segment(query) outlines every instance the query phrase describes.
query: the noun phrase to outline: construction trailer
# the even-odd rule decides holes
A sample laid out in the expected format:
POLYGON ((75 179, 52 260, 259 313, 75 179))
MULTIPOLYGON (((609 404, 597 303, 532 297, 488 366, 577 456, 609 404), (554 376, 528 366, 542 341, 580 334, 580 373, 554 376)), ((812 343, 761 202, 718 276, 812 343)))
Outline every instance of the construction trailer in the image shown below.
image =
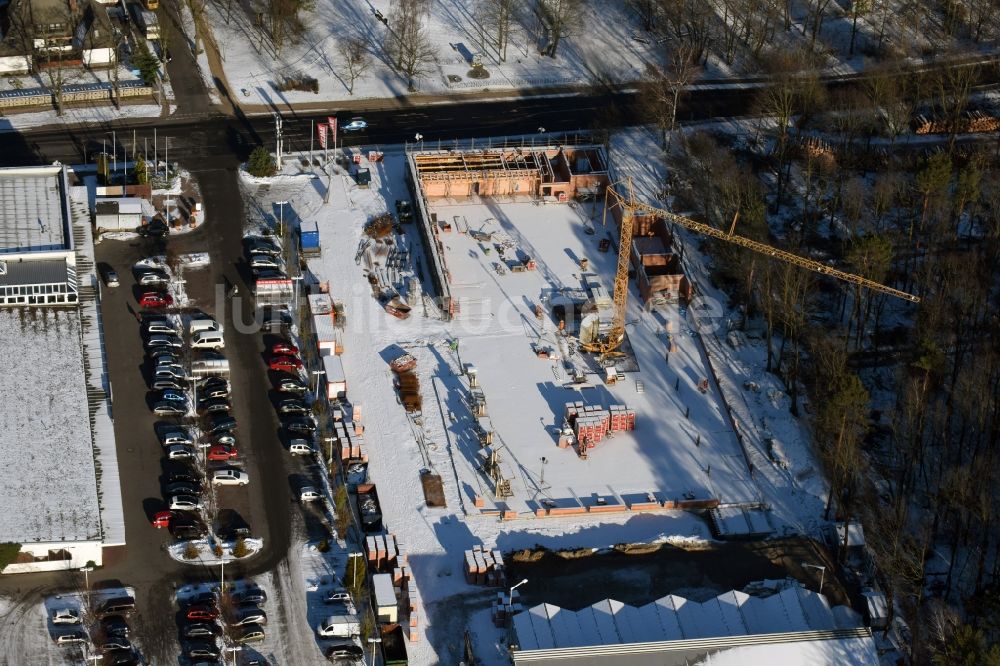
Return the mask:
POLYGON ((386 573, 372 575, 372 584, 374 591, 374 606, 377 621, 382 622, 394 623, 398 621, 398 606, 395 592, 393 586, 392 574, 386 573))
POLYGON ((313 220, 301 222, 299 230, 299 244, 300 253, 305 256, 319 256, 321 253, 320 236, 317 222, 313 220))
POLYGON ((94 226, 99 232, 118 231, 128 231, 133 232, 141 226, 143 221, 142 199, 125 196, 124 198, 99 198, 95 201, 94 210, 94 226))
POLYGON ((326 392, 328 400, 335 400, 347 397, 347 381, 341 357, 336 355, 326 355, 322 357, 323 359, 323 368, 325 373, 324 377, 326 385, 326 392))

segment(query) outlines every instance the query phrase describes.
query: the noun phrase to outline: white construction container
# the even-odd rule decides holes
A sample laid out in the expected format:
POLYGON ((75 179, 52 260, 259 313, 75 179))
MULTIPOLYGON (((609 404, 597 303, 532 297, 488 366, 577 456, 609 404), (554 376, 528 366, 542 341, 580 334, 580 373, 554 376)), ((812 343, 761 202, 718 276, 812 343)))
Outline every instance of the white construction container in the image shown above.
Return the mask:
POLYGON ((341 357, 334 355, 323 356, 323 363, 325 374, 324 378, 326 383, 327 391, 327 398, 330 400, 346 397, 347 393, 347 382, 341 357))
POLYGON ((332 314, 315 314, 313 318, 314 329, 316 333, 319 352, 320 356, 333 355, 338 354, 341 348, 339 332, 334 325, 332 314))
POLYGON ((372 576, 374 592, 375 614, 378 622, 394 623, 398 621, 398 607, 395 592, 393 587, 391 574, 376 574, 372 576))

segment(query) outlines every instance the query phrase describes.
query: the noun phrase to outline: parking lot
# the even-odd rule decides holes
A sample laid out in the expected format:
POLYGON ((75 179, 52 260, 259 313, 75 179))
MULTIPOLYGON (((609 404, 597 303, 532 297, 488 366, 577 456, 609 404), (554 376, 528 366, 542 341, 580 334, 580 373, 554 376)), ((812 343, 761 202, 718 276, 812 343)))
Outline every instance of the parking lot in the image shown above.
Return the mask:
MULTIPOLYGON (((176 662, 180 647, 176 634, 162 630, 176 612, 172 592, 177 584, 215 578, 217 570, 173 562, 162 550, 173 541, 168 530, 156 530, 149 522, 156 512, 165 508, 161 490, 164 454, 156 433, 156 424, 174 419, 155 416, 150 410, 148 382, 151 370, 145 358, 133 266, 144 257, 165 254, 164 242, 154 238, 100 243, 97 249, 98 262, 117 271, 121 286, 102 289, 102 309, 113 392, 114 414, 126 517, 127 554, 124 564, 114 568, 115 575, 139 587, 136 633, 145 636, 144 656, 152 663, 176 662)), ((304 466, 287 455, 279 438, 279 424, 272 400, 271 385, 263 359, 264 338, 252 330, 253 311, 245 301, 226 299, 226 285, 237 284, 244 295, 248 293, 237 272, 243 251, 241 220, 236 217, 166 241, 171 254, 208 251, 211 263, 181 271, 189 308, 198 308, 224 325, 225 355, 229 361, 232 413, 238 424, 237 443, 242 467, 251 477, 247 487, 221 487, 217 494, 219 507, 239 516, 249 524, 252 536, 263 540, 263 551, 247 561, 227 566, 227 578, 272 569, 286 554, 291 536, 290 510, 298 511, 293 494, 307 474, 304 466), (234 314, 245 326, 233 325, 234 314)), ((241 209, 237 197, 229 211, 241 209)))

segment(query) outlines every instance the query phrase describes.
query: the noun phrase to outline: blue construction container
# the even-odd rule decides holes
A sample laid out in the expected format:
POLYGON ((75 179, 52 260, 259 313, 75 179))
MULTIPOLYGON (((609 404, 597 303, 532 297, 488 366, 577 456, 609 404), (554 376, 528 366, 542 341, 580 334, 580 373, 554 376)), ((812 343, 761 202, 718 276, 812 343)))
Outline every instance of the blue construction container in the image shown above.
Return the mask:
POLYGON ((303 250, 311 250, 315 251, 320 249, 320 240, 318 226, 315 221, 303 221, 300 227, 300 245, 303 250))

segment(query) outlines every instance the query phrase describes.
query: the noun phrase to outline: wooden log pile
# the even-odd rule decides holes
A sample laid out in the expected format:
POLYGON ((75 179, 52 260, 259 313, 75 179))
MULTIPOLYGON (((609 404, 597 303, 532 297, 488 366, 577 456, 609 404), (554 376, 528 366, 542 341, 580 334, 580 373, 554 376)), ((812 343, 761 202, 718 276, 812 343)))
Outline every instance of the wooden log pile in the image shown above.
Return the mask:
POLYGON ((422 405, 422 399, 419 388, 419 380, 416 374, 412 370, 397 374, 396 384, 399 392, 400 399, 406 411, 411 413, 421 411, 422 405))

